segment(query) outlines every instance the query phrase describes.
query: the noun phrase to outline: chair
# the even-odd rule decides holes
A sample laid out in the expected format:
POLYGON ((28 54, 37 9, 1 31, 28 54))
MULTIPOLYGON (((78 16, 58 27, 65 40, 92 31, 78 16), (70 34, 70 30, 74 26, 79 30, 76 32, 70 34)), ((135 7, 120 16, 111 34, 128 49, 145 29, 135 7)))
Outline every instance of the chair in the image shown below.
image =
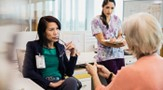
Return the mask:
POLYGON ((20 72, 22 72, 24 60, 25 52, 25 50, 21 49, 16 49, 17 56, 18 64, 18 68, 20 72))

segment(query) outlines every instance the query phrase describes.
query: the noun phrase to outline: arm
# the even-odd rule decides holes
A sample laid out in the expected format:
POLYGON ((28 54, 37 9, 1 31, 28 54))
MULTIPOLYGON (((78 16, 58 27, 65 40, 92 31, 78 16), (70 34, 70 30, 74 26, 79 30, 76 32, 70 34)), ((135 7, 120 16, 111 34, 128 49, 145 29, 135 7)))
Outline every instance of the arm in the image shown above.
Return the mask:
MULTIPOLYGON (((64 53, 63 57, 64 55, 64 63, 66 67, 66 75, 71 76, 73 75, 75 67, 77 61, 77 57, 78 57, 76 53, 76 50, 74 44, 71 42, 68 43, 64 46, 66 46, 66 50, 69 50, 70 52, 70 56, 69 61, 66 55, 66 53, 64 53)), ((63 48, 64 48, 64 47, 63 46, 63 48)))
POLYGON ((86 64, 86 69, 87 71, 92 77, 95 90, 98 89, 96 88, 100 86, 101 88, 101 86, 104 87, 101 83, 99 77, 98 76, 97 69, 97 65, 95 61, 94 65, 88 64, 86 64))
MULTIPOLYGON (((77 55, 75 56, 70 56, 69 60, 67 59, 68 60, 64 60, 64 63, 66 67, 66 75, 71 76, 73 75, 75 67, 77 60, 78 56, 77 55)), ((64 55, 65 58, 68 58, 66 57, 68 56, 64 55)))
MULTIPOLYGON (((99 79, 98 74, 107 79, 110 79, 110 81, 113 79, 115 75, 113 74, 102 65, 95 64, 97 63, 95 61, 94 65, 88 64, 86 65, 86 69, 87 71, 92 77, 95 90, 104 90, 110 86, 110 84, 107 86, 102 85, 99 79)), ((106 89, 109 90, 111 89, 106 89)), ((117 89, 112 89, 115 90, 117 89)))
MULTIPOLYGON (((126 45, 126 43, 125 37, 122 31, 122 24, 120 19, 117 19, 117 23, 118 31, 117 40, 121 41, 123 43, 118 44, 122 47, 126 45)), ((118 18, 118 17, 117 16, 117 18, 118 18)))
POLYGON ((35 52, 34 54, 35 51, 33 50, 35 50, 32 42, 28 42, 26 46, 26 50, 24 63, 23 70, 23 75, 24 77, 32 79, 32 80, 41 86, 41 87, 46 88, 49 86, 50 82, 47 80, 43 78, 42 77, 39 71, 36 67, 35 52))
POLYGON ((122 46, 118 44, 115 44, 116 38, 110 38, 110 42, 106 42, 105 40, 106 40, 103 33, 102 28, 99 26, 102 25, 102 24, 98 18, 97 18, 93 19, 93 20, 91 24, 91 27, 93 35, 95 36, 99 43, 105 46, 118 48, 122 46))
POLYGON ((134 83, 142 83, 140 82, 133 82, 133 80, 139 80, 139 76, 137 79, 137 70, 136 72, 131 68, 127 67, 123 67, 122 69, 118 71, 117 75, 114 75, 114 73, 112 78, 109 79, 111 79, 111 83, 106 86, 102 85, 98 78, 97 73, 106 78, 109 78, 111 74, 111 72, 107 70, 104 66, 100 65, 93 66, 89 64, 87 64, 86 68, 89 74, 91 74, 91 77, 92 75, 95 90, 131 90, 136 87, 135 86, 136 84, 134 83), (102 73, 104 74, 99 74, 102 73), (101 66, 103 67, 100 67, 101 66), (129 72, 131 73, 128 73, 129 72))
POLYGON ((55 87, 53 88, 60 86, 64 81, 65 80, 60 80, 57 82, 50 82, 49 86, 51 87, 55 87))
POLYGON ((114 77, 116 75, 114 74, 108 70, 105 66, 101 65, 97 65, 98 73, 100 75, 105 78, 106 78, 107 82, 110 83, 114 77))
POLYGON ((114 43, 116 39, 115 38, 111 38, 110 41, 111 42, 107 42, 104 40, 106 40, 103 35, 102 33, 99 33, 95 35, 96 38, 101 44, 105 46, 118 48, 122 46, 118 44, 114 44, 114 43))

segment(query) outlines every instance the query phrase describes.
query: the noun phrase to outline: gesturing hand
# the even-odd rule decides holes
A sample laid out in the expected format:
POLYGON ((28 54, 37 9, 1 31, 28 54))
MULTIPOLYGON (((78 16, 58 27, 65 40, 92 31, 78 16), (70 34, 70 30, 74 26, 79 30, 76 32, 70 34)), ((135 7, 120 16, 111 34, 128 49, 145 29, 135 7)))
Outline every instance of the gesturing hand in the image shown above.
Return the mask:
POLYGON ((65 44, 66 50, 69 50, 71 54, 71 56, 75 56, 76 55, 76 51, 75 46, 72 42, 73 41, 69 42, 65 44))
POLYGON ((97 63, 95 62, 94 61, 94 65, 88 64, 86 64, 86 69, 88 73, 92 76, 96 75, 97 73, 97 63))
POLYGON ((111 72, 104 66, 102 65, 98 65, 97 63, 97 70, 98 74, 105 78, 108 78, 111 72))

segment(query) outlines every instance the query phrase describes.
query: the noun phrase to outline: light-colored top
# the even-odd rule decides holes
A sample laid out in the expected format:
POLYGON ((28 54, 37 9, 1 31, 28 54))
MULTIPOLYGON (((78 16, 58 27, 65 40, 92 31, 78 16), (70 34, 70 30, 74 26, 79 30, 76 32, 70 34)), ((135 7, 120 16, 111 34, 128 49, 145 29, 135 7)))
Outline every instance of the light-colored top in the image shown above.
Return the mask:
MULTIPOLYGON (((105 25, 102 22, 100 18, 100 16, 96 16, 93 20, 91 24, 92 34, 95 35, 99 33, 103 33, 103 35, 106 40, 110 38, 118 37, 118 31, 121 30, 121 21, 116 15, 112 15, 109 23, 109 28, 107 29, 105 25)), ((102 45, 99 41, 98 43, 97 56, 94 57, 98 60, 96 61, 104 61, 112 59, 120 58, 124 58, 124 53, 122 48, 115 48, 102 45)))
POLYGON ((107 87, 103 86, 97 86, 97 89, 95 90, 163 90, 163 58, 156 54, 153 55, 147 56, 146 56, 139 59, 135 64, 124 67, 120 70, 119 70, 117 74, 113 79, 112 81, 107 87))
POLYGON ((44 48, 43 48, 42 52, 43 50, 43 54, 45 58, 45 60, 46 68, 42 70, 42 74, 44 78, 51 77, 57 77, 61 78, 61 75, 58 69, 59 65, 59 62, 56 51, 56 48, 52 49, 44 48))

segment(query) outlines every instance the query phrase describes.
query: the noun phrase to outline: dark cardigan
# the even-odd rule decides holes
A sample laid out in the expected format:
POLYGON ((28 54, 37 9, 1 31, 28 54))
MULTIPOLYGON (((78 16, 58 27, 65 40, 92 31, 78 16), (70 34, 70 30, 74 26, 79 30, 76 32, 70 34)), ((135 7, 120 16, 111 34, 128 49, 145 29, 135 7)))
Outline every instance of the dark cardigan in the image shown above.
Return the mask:
MULTIPOLYGON (((43 48, 39 42, 40 41, 37 40, 33 41, 29 41, 26 46, 26 50, 24 63, 23 68, 23 75, 25 78, 29 78, 31 79, 39 85, 45 89, 47 89, 49 87, 50 81, 47 80, 43 78, 41 73, 41 69, 37 69, 36 66, 36 62, 35 55, 39 55, 40 53, 42 56, 42 48, 43 48)), ((74 72, 74 70, 77 60, 77 56, 73 57, 71 55, 69 61, 66 55, 65 50, 65 49, 63 45, 57 42, 53 44, 56 48, 57 54, 59 61, 59 68, 58 68, 62 76, 62 78, 63 80, 65 75, 70 76, 72 76, 74 72)))

